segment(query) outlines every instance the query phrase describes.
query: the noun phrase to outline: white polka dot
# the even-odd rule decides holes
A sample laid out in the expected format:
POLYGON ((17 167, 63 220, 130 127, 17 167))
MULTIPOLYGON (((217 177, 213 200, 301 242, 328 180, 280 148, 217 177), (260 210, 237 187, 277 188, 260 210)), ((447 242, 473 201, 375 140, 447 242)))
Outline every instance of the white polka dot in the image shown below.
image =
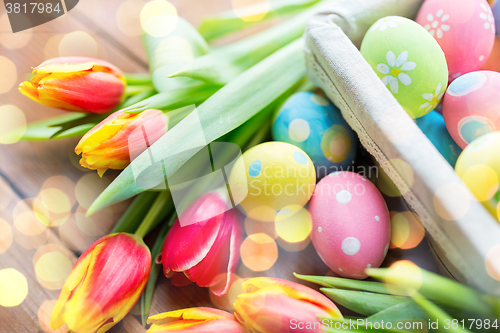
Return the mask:
POLYGON ((343 252, 348 255, 355 255, 360 250, 360 246, 361 246, 360 242, 357 238, 353 237, 346 237, 342 242, 342 243, 341 247, 343 252))
POLYGON ((311 101, 312 101, 317 104, 323 106, 327 106, 329 103, 329 101, 321 96, 315 94, 311 96, 311 101))
POLYGON ((375 220, 378 221, 380 221, 380 217, 379 216, 375 216, 375 220))
POLYGON ((318 227, 318 232, 321 233, 322 231, 322 227, 318 227))
POLYGON ((360 178, 363 179, 361 180, 366 182, 366 179, 364 177, 360 178))
POLYGON ((295 119, 289 123, 288 133, 291 140, 295 142, 302 142, 308 139, 308 138, 310 134, 310 128, 309 124, 306 120, 302 119, 295 119))
POLYGON ((340 190, 336 195, 336 201, 343 204, 348 203, 352 200, 352 195, 349 191, 345 190, 340 190))
POLYGON ((369 265, 368 263, 367 268, 371 268, 372 267, 370 263, 369 265))
POLYGON ((341 268, 337 269, 341 272, 343 271, 341 268))
POLYGON ((385 248, 384 251, 384 256, 386 256, 388 252, 389 247, 389 243, 388 243, 385 248))
POLYGON ((484 54, 483 56, 482 54, 479 59, 479 61, 483 61, 485 58, 484 54))

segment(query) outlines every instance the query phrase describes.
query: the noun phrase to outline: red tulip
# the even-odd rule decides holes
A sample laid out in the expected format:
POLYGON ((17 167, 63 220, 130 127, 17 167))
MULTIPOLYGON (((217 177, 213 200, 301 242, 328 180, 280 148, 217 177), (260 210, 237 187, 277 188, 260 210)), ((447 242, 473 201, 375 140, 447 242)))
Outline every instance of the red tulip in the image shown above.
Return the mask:
POLYGON ((244 325, 248 332, 259 333, 313 332, 322 332, 325 327, 320 319, 330 317, 343 318, 335 304, 322 294, 312 289, 297 283, 276 278, 257 277, 250 279, 243 283, 244 292, 237 297, 234 305, 236 319, 244 325))
POLYGON ((97 170, 101 177, 107 169, 123 169, 130 164, 131 160, 138 156, 167 132, 168 123, 168 119, 161 110, 150 109, 135 114, 118 111, 113 113, 93 128, 82 137, 75 149, 76 154, 83 154, 79 164, 86 168, 97 170))
MULTIPOLYGON (((239 251, 243 238, 242 222, 239 214, 235 209, 225 210, 228 204, 227 198, 218 192, 211 192, 202 196, 183 212, 180 217, 182 224, 177 220, 167 235, 162 252, 162 259, 164 274, 169 278, 176 272, 181 272, 191 281, 202 287, 212 287, 212 292, 218 296, 224 295, 228 290, 232 282, 232 277, 237 267, 239 260, 239 251)), ((177 285, 183 285, 182 281, 173 278, 172 282, 177 285)))
POLYGON ((132 308, 138 300, 144 289, 149 278, 151 263, 150 251, 141 238, 131 234, 120 233, 105 236, 93 243, 79 258, 69 275, 61 291, 52 313, 51 320, 51 328, 57 329, 66 323, 71 332, 82 333, 105 332, 119 322, 132 308))
POLYGON ((20 92, 38 103, 70 111, 79 111, 97 113, 105 113, 110 111, 120 104, 125 89, 126 83, 123 73, 117 68, 111 64, 102 60, 84 57, 60 57, 48 60, 33 69, 34 75, 30 81, 22 82, 19 87, 20 92))
POLYGON ((168 312, 158 314, 148 318, 148 324, 153 323, 147 332, 152 333, 172 332, 187 333, 245 333, 242 325, 238 323, 233 315, 224 311, 211 308, 199 307, 168 312))

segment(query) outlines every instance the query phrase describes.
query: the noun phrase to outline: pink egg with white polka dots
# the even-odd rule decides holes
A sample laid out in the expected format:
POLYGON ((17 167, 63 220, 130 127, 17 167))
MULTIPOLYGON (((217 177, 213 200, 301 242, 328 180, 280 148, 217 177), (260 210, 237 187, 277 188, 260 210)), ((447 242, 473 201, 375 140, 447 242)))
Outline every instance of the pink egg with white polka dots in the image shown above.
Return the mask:
POLYGON ((430 32, 438 42, 445 54, 448 65, 450 81, 464 74, 480 69, 482 65, 486 62, 493 48, 495 40, 495 21, 491 8, 486 0, 426 0, 419 11, 416 21, 430 32))
POLYGON ((313 229, 311 235, 312 242, 320 257, 330 269, 341 276, 350 278, 363 279, 367 277, 365 272, 366 268, 378 268, 382 263, 388 251, 390 240, 390 218, 385 201, 377 188, 366 178, 356 173, 343 171, 333 173, 321 180, 317 185, 308 207, 313 221, 313 229))

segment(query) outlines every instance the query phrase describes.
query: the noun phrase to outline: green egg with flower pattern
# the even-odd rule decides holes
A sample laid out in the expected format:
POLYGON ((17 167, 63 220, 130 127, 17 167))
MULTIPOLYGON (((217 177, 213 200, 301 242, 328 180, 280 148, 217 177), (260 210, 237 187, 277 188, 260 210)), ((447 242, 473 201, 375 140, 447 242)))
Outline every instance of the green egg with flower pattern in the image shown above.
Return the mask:
POLYGON ((365 35, 361 47, 361 52, 363 56, 401 105, 412 118, 422 117, 437 107, 446 92, 448 80, 448 69, 445 55, 437 42, 427 30, 415 22, 406 18, 395 16, 390 16, 381 19, 374 23, 365 35))

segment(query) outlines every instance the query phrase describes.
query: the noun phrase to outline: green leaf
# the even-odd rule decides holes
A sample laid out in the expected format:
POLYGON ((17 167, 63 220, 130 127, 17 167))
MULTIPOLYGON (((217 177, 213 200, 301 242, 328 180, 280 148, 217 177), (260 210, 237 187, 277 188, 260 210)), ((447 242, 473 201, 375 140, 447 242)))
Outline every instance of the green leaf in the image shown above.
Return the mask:
POLYGON ((284 46, 303 35, 308 17, 319 8, 323 7, 324 2, 302 12, 290 19, 264 31, 228 45, 213 49, 210 53, 195 59, 191 64, 169 76, 170 77, 188 77, 204 81, 218 85, 224 85, 231 81, 244 71, 279 49, 284 46))
POLYGON ((452 323, 453 318, 436 305, 428 300, 419 293, 415 293, 412 297, 415 302, 427 313, 432 320, 438 320, 439 324, 438 327, 438 331, 443 333, 447 332, 456 333, 468 333, 471 331, 464 329, 458 325, 457 328, 453 328, 452 323), (451 324, 446 329, 445 324, 447 320, 451 324))
POLYGON ((148 73, 126 73, 124 75, 128 86, 129 85, 150 85, 152 84, 151 75, 148 73))
POLYGON ((160 92, 166 91, 189 84, 195 81, 188 78, 179 78, 177 79, 167 78, 167 76, 187 65, 195 58, 209 52, 209 46, 200 34, 191 24, 179 16, 176 27, 169 35, 162 37, 154 37, 146 33, 142 37, 145 50, 149 60, 150 70, 154 87, 160 92))
POLYGON ((137 196, 120 219, 113 229, 111 233, 125 232, 126 233, 134 233, 137 229, 149 210, 149 209, 159 195, 159 192, 150 191, 146 191, 137 196))
MULTIPOLYGON (((407 303, 398 304, 383 310, 365 319, 366 322, 374 323, 389 322, 393 323, 393 327, 396 327, 397 323, 402 322, 402 323, 409 322, 422 322, 423 333, 427 331, 428 321, 429 317, 427 313, 419 306, 413 302, 405 302, 407 303)), ((417 330, 409 330, 412 331, 419 331, 417 330)))
POLYGON ((322 292, 335 302, 353 311, 366 316, 370 316, 383 310, 398 304, 402 304, 412 302, 412 300, 406 297, 402 297, 365 292, 357 291, 345 290, 330 288, 321 288, 322 292))
POLYGON ((178 86, 145 99, 137 102, 123 109, 125 112, 134 113, 138 113, 148 109, 157 109, 166 111, 173 110, 186 106, 193 105, 199 105, 215 93, 220 87, 207 84, 200 82, 193 82, 182 86, 178 86))
POLYGON ((381 269, 367 269, 366 272, 371 276, 404 289, 408 288, 410 293, 417 288, 420 294, 440 304, 459 309, 469 310, 487 316, 495 317, 495 307, 491 304, 486 296, 464 285, 439 275, 420 269, 421 274, 415 274, 414 270, 379 268, 381 269))
POLYGON ((233 9, 222 13, 216 16, 208 17, 204 18, 198 30, 204 38, 208 41, 236 31, 244 28, 278 16, 292 14, 316 4, 320 0, 273 0, 263 5, 259 3, 238 9, 238 16, 233 9), (259 21, 252 20, 255 16, 263 17, 259 21), (269 7, 265 6, 268 3, 269 7))
POLYGON ((156 263, 156 259, 161 252, 167 235, 170 228, 173 224, 177 218, 177 215, 174 213, 169 222, 164 225, 158 235, 154 245, 151 251, 152 259, 152 263, 149 278, 145 289, 141 296, 140 302, 141 306, 141 317, 143 326, 146 326, 150 310, 151 303, 158 276, 161 271, 162 264, 156 263))
POLYGON ((361 290, 375 293, 388 294, 393 294, 389 292, 383 283, 366 281, 356 280, 343 278, 324 276, 310 276, 302 275, 294 273, 295 277, 302 280, 314 283, 327 287, 342 289, 355 290, 361 290))
POLYGON ((109 205, 129 198, 146 190, 138 185, 134 174, 143 176, 152 183, 162 183, 164 179, 159 180, 157 174, 143 173, 153 162, 151 158, 156 162, 163 161, 163 175, 170 176, 201 149, 200 144, 205 141, 205 145, 236 128, 272 103, 303 79, 305 75, 305 67, 302 51, 304 40, 300 39, 283 48, 256 65, 222 88, 176 126, 169 131, 146 151, 133 161, 96 200, 87 212, 91 214, 109 205), (168 157, 176 154, 176 158, 168 157))
POLYGON ((174 205, 172 200, 170 191, 166 190, 161 192, 156 198, 154 202, 150 207, 147 213, 135 233, 139 237, 143 238, 170 214, 173 209, 174 211, 174 205))

